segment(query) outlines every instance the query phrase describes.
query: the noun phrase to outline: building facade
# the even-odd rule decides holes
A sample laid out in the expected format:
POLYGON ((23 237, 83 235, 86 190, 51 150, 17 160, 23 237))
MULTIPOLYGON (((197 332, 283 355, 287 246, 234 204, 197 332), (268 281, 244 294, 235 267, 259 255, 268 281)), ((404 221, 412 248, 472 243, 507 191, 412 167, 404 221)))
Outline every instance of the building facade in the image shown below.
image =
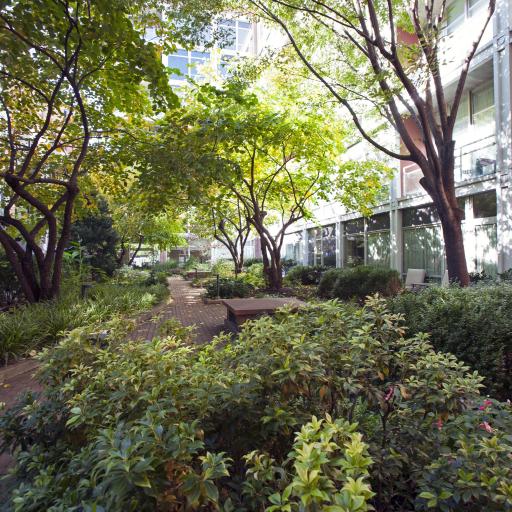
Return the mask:
MULTIPOLYGON (((486 31, 470 69, 455 129, 457 195, 464 214, 463 227, 467 260, 469 271, 495 275, 512 267, 512 232, 511 91, 512 85, 511 52, 512 0, 499 0, 491 23, 486 31)), ((294 226, 284 242, 283 257, 308 265, 318 264, 341 267, 362 263, 394 268, 404 275, 408 268, 424 268, 431 281, 440 280, 446 266, 442 231, 437 213, 429 197, 419 184, 421 173, 415 164, 400 162, 385 200, 373 210, 373 216, 364 219, 360 214, 347 211, 334 202, 322 205, 315 210, 315 221, 294 226)), ((454 0, 449 4, 447 24, 443 37, 443 51, 449 58, 444 59, 442 76, 448 98, 453 89, 463 57, 475 32, 471 27, 482 22, 483 10, 487 9, 487 0, 454 0)), ((400 143, 398 137, 391 132, 389 144, 397 147, 400 143)))

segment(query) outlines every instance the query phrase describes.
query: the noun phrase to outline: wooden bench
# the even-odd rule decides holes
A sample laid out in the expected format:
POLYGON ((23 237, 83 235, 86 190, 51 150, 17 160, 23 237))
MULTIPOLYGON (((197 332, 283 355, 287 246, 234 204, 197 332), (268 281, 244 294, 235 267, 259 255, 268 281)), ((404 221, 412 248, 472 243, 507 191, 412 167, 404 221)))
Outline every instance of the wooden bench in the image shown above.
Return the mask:
POLYGON ((295 298, 251 298, 245 299, 239 298, 237 299, 225 299, 221 302, 227 307, 227 317, 225 321, 225 327, 229 330, 234 332, 238 331, 240 327, 245 321, 257 318, 263 315, 273 315, 277 309, 281 308, 287 305, 292 306, 295 310, 305 305, 305 303, 295 298))

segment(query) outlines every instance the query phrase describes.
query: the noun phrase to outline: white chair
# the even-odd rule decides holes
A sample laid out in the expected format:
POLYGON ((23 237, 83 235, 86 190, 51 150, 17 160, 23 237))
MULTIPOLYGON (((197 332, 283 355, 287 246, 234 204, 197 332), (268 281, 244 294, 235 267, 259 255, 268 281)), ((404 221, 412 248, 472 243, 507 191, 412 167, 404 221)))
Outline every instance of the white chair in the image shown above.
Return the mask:
POLYGON ((441 285, 443 287, 448 287, 450 284, 448 270, 445 270, 445 271, 442 278, 441 285))
POLYGON ((408 290, 414 290, 422 288, 426 286, 425 280, 426 274, 425 269, 415 269, 409 268, 407 271, 405 283, 405 288, 408 290))

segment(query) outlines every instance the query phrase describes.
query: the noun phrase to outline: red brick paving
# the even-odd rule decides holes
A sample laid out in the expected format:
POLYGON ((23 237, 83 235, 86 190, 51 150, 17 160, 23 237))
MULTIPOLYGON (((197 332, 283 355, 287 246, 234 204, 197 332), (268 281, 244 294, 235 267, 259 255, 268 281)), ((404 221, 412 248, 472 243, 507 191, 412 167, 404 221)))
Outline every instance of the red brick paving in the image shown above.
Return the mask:
MULTIPOLYGON (((6 403, 6 407, 12 406, 16 401, 18 395, 27 390, 38 391, 42 391, 42 386, 34 379, 34 374, 38 366, 38 362, 33 359, 25 359, 9 365, 0 369, 0 402, 6 403)), ((12 460, 11 455, 4 453, 0 455, 0 475, 6 474, 12 460)))
POLYGON ((204 304, 201 298, 204 289, 198 288, 193 288, 189 282, 178 276, 173 276, 168 279, 171 298, 168 304, 153 311, 153 319, 149 319, 138 326, 132 335, 132 339, 141 339, 150 340, 158 336, 158 329, 160 325, 170 318, 176 318, 185 326, 196 326, 194 342, 200 344, 209 342, 224 329, 224 320, 226 316, 226 308, 221 304, 204 304))

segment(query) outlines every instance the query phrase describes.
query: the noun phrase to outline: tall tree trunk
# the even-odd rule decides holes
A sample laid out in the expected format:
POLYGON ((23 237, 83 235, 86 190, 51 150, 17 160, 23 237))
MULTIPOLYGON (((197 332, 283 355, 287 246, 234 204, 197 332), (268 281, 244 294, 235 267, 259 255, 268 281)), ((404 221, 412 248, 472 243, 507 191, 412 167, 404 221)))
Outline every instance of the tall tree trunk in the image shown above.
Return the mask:
POLYGON ((446 259, 449 278, 450 282, 456 282, 463 286, 469 285, 469 275, 468 271, 463 238, 463 234, 460 216, 457 211, 455 211, 451 208, 444 210, 438 208, 443 233, 446 259))

